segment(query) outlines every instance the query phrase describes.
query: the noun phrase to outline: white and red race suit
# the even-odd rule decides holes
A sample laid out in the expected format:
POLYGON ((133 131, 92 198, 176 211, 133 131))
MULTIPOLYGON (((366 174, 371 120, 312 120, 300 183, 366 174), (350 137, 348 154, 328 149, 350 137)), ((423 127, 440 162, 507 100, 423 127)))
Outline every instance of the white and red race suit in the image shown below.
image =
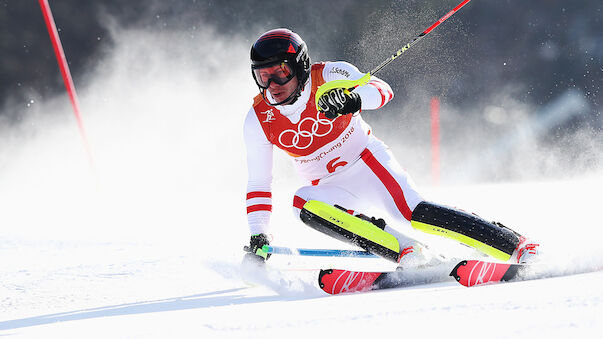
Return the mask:
MULTIPOLYGON (((346 114, 331 121, 315 108, 315 94, 318 87, 328 81, 346 79, 356 80, 364 75, 354 66, 346 62, 328 62, 312 64, 310 77, 299 98, 291 105, 269 106, 260 95, 256 96, 244 124, 244 136, 247 152, 248 177, 247 194, 247 216, 251 234, 268 233, 272 207, 271 192, 273 147, 278 147, 290 155, 296 169, 309 184, 297 190, 293 200, 294 212, 299 219, 299 212, 306 200, 317 200, 327 203, 340 205, 352 211, 361 211, 374 206, 379 207, 395 218, 410 220, 412 211, 422 200, 407 174, 397 163, 385 144, 374 136, 369 125, 365 123, 359 114, 346 114)), ((381 108, 394 97, 390 85, 373 76, 369 83, 353 90, 361 96, 361 111, 381 108)), ((269 100, 273 100, 268 90, 265 94, 269 100)))

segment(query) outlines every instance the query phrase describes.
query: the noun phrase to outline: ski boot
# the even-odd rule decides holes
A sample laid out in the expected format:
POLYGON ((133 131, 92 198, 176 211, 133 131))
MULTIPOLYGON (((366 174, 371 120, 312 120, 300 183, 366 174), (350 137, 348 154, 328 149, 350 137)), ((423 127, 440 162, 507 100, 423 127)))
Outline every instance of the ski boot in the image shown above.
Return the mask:
POLYGON ((382 218, 369 217, 363 214, 356 214, 355 216, 361 219, 368 221, 397 238, 401 249, 398 259, 398 270, 423 267, 433 264, 436 257, 429 251, 427 246, 413 239, 407 237, 388 226, 382 218))
POLYGON ((519 239, 519 241, 512 254, 508 262, 513 263, 526 264, 530 264, 538 262, 540 258, 539 259, 540 252, 538 248, 540 245, 532 241, 516 232, 512 230, 508 227, 499 222, 493 221, 492 223, 500 228, 504 228, 513 232, 519 239))
POLYGON ((532 264, 538 262, 540 258, 540 252, 538 248, 539 244, 531 241, 525 237, 521 235, 520 240, 518 245, 514 251, 511 257, 510 262, 522 264, 532 264))

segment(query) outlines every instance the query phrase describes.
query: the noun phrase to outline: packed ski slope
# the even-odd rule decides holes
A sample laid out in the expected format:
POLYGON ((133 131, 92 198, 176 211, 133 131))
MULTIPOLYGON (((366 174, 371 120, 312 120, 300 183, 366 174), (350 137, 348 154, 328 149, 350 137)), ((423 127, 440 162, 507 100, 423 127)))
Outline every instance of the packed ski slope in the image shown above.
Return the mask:
MULTIPOLYGON (((355 295, 327 296, 316 285, 317 271, 273 270, 266 272, 245 272, 238 269, 242 242, 234 241, 233 228, 222 225, 209 226, 199 220, 200 235, 193 238, 177 224, 166 225, 174 234, 167 236, 161 232, 146 231, 143 223, 129 225, 137 230, 135 237, 125 240, 114 229, 106 237, 96 236, 86 239, 59 240, 60 236, 18 235, 0 237, 0 254, 4 261, 0 273, 1 300, 0 334, 16 338, 48 338, 109 337, 114 338, 219 337, 227 338, 268 336, 305 337, 309 335, 358 337, 378 335, 411 335, 461 337, 525 338, 530 337, 591 337, 603 329, 603 271, 591 272, 601 268, 600 226, 596 222, 596 204, 587 200, 559 201, 550 192, 567 196, 580 196, 602 182, 593 179, 586 181, 542 184, 506 185, 454 188, 456 198, 483 210, 496 210, 493 205, 508 205, 509 211, 500 212, 501 218, 523 220, 522 226, 538 237, 557 260, 555 269, 568 276, 466 289, 453 281, 355 295), (482 197, 493 191, 499 192, 498 197, 486 203, 482 197), (538 206, 520 207, 533 199, 539 202, 538 206), (583 209, 585 213, 563 213, 563 211, 583 209)), ((320 260, 310 262, 293 258, 274 258, 273 267, 317 267, 340 264, 332 259, 322 264, 320 260)), ((303 234, 309 244, 312 233, 303 232, 303 225, 291 225, 294 233, 303 234)), ((68 231, 53 223, 54 232, 68 231)), ((444 196, 447 188, 432 192, 444 196)), ((350 263, 342 262, 341 266, 350 268, 350 263)), ((356 259, 375 263, 375 259, 356 259)))
MULTIPOLYGON (((327 296, 317 286, 318 268, 392 269, 389 263, 376 259, 308 259, 274 256, 269 262, 269 272, 241 271, 242 247, 248 240, 244 203, 246 177, 241 129, 242 120, 255 89, 248 73, 248 42, 215 40, 211 31, 182 42, 180 34, 118 31, 115 48, 90 73, 80 89, 82 109, 96 165, 91 172, 65 97, 29 105, 21 123, 0 128, 0 336, 10 338, 127 338, 376 337, 437 336, 472 338, 594 337, 603 331, 603 247, 598 194, 603 188, 603 174, 593 169, 583 177, 558 181, 544 180, 506 184, 423 187, 423 191, 429 199, 479 213, 488 219, 499 220, 540 241, 555 278, 472 288, 465 288, 452 281, 353 295, 327 296), (228 61, 193 47, 202 45, 209 51, 229 49, 228 61), (207 76, 225 62, 232 66, 217 79, 207 76)), ((292 220, 290 203, 292 194, 300 185, 288 162, 278 156, 275 164, 273 232, 275 245, 299 247, 348 248, 292 220)), ((467 249, 428 235, 413 234, 448 255, 471 255, 467 249)), ((409 165, 426 157, 412 157, 414 148, 421 149, 421 139, 403 148, 396 147, 401 163, 409 165)), ((393 147, 400 143, 398 131, 387 131, 388 122, 373 125, 376 133, 393 147)))

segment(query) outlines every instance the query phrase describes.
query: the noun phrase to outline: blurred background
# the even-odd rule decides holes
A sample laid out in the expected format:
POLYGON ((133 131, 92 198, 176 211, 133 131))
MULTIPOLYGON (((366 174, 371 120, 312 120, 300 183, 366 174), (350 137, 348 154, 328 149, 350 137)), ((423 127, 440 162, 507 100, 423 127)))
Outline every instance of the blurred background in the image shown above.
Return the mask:
MULTIPOLYGON (((441 181, 445 183, 526 180, 574 176, 598 170, 601 165, 602 132, 601 101, 603 46, 602 2, 588 0, 484 1, 471 2, 379 74, 394 90, 396 99, 378 112, 363 115, 379 136, 392 146, 400 161, 418 181, 428 184, 434 181, 431 171, 430 102, 434 97, 440 101, 441 181)), ((107 60, 114 60, 111 66, 127 68, 130 77, 148 75, 148 53, 164 54, 168 68, 174 62, 196 74, 202 89, 220 87, 219 95, 203 105, 224 105, 228 101, 244 102, 242 109, 229 112, 241 121, 254 93, 252 79, 246 70, 249 47, 261 33, 271 28, 287 27, 299 33, 308 45, 312 60, 347 60, 363 71, 370 70, 455 6, 459 1, 440 0, 402 1, 205 1, 197 0, 135 1, 102 0, 98 1, 55 0, 50 2, 76 87, 83 95, 114 69, 108 69, 107 60), (144 53, 121 61, 112 59, 119 48, 134 50, 133 40, 145 45, 144 53), (136 38, 134 31, 165 38, 161 41, 136 38), (236 80, 227 82, 224 75, 234 72, 236 80)), ((43 102, 68 100, 37 0, 0 0, 0 132, 18 128, 21 134, 32 134, 36 119, 24 124, 27 116, 70 115, 69 110, 41 108, 43 102)), ((156 85, 185 81, 174 72, 170 78, 147 78, 156 85)), ((92 124, 93 109, 87 108, 84 96, 84 124, 92 124)), ((10 159, 0 157, 0 167, 10 159)), ((128 87, 130 93, 145 89, 128 87)), ((102 141, 92 136, 92 144, 102 141)))

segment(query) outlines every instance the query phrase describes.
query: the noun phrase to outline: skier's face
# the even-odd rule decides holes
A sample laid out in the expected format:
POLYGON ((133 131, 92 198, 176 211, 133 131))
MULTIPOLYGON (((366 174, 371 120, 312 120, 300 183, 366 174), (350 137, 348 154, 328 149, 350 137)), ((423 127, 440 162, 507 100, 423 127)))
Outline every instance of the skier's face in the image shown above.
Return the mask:
POLYGON ((253 74, 257 84, 259 87, 264 89, 268 88, 271 82, 274 82, 280 85, 283 85, 293 78, 295 75, 293 69, 286 60, 276 64, 269 66, 254 68, 252 68, 253 74))
POLYGON ((278 64, 265 67, 252 69, 255 80, 259 87, 268 90, 276 102, 282 102, 291 96, 297 88, 298 84, 298 81, 292 68, 286 60, 278 64))
POLYGON ((297 77, 293 77, 290 81, 282 85, 280 85, 275 82, 271 82, 268 88, 270 93, 276 102, 281 102, 285 100, 294 93, 295 90, 297 89, 298 83, 297 77))

